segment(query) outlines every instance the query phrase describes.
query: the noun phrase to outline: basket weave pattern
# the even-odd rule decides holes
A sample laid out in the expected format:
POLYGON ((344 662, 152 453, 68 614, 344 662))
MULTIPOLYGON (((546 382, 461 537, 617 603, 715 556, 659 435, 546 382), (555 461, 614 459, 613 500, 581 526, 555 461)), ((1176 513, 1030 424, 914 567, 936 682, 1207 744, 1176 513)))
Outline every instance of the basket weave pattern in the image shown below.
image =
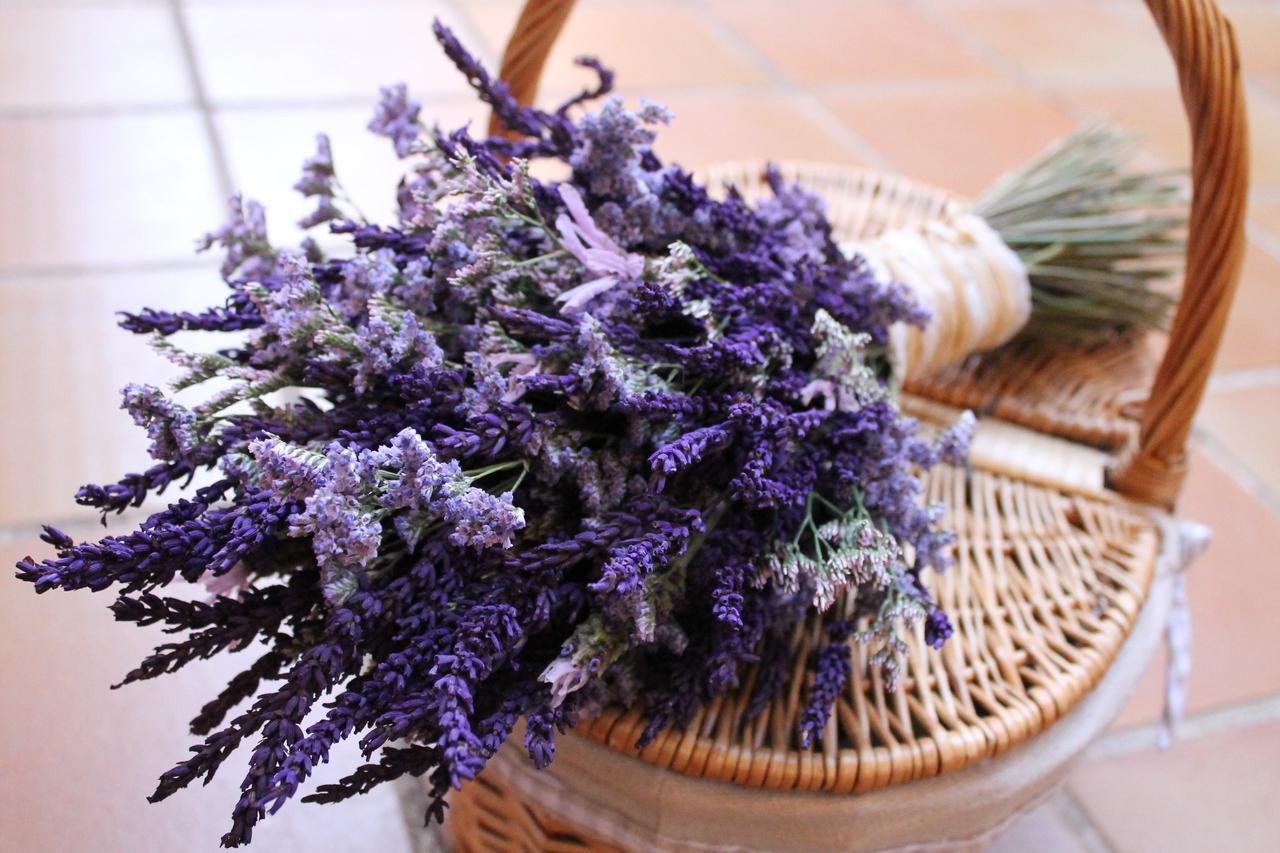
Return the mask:
MULTIPOLYGON (((928 497, 948 505, 943 524, 957 533, 956 566, 929 582, 957 630, 940 652, 913 637, 900 682, 889 692, 855 645, 854 675, 839 699, 818 749, 799 750, 795 724, 808 688, 805 663, 821 639, 823 623, 850 608, 844 600, 794 630, 790 690, 753 720, 744 715, 756 673, 746 672, 741 690, 699 710, 689 727, 662 732, 638 757, 686 775, 778 790, 866 791, 933 776, 995 756, 1040 732, 1071 709, 1101 678, 1126 638, 1148 594, 1161 534, 1141 504, 1172 508, 1185 472, 1185 444, 1222 334, 1240 266, 1248 159, 1242 88, 1233 31, 1212 0, 1147 0, 1176 64, 1193 140, 1193 186, 1184 287, 1164 357, 1153 372, 1141 341, 1122 341, 1073 349, 1022 340, 910 388, 913 393, 1046 433, 1117 452, 1107 478, 1111 492, 1046 481, 1043 471, 1098 463, 1071 451, 1070 443, 1048 452, 1044 441, 1018 441, 1012 427, 999 465, 935 470, 927 480, 928 497)), ((866 239, 892 227, 939 214, 957 203, 945 194, 902 179, 848 168, 789 164, 782 171, 825 197, 839 239, 866 239)), ((480 778, 454 799, 451 834, 460 850, 617 850, 524 803, 497 778, 480 778)), ((571 0, 529 0, 504 57, 501 75, 521 102, 532 102, 543 63, 572 6, 571 0)), ((645 723, 643 708, 612 708, 575 731, 629 755, 645 723)), ((750 196, 761 192, 759 164, 713 169, 710 180, 731 182, 750 196)))

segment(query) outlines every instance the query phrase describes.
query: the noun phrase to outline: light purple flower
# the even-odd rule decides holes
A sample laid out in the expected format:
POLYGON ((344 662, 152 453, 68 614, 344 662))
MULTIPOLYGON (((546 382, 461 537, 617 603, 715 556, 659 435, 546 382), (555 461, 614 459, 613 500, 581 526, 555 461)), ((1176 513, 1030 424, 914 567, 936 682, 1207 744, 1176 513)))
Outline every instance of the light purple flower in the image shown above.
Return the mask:
POLYGON ((558 295, 556 301, 562 303, 561 313, 570 314, 580 313, 591 300, 622 282, 638 278, 644 272, 644 260, 641 256, 627 253, 592 220, 578 191, 572 185, 565 183, 559 186, 559 193, 569 212, 559 214, 555 224, 565 248, 591 272, 599 277, 570 289, 558 295))
POLYGON ((206 572, 200 577, 200 582, 209 594, 209 600, 210 604, 219 597, 225 597, 234 598, 250 586, 250 578, 245 564, 241 561, 228 571, 216 576, 211 572, 206 572))
POLYGON ((329 138, 325 133, 316 134, 317 152, 304 162, 302 175, 293 188, 305 196, 334 196, 333 178, 335 173, 329 138))
POLYGON ((397 155, 403 158, 409 155, 422 129, 418 119, 421 103, 408 98, 406 85, 402 83, 392 86, 381 88, 381 99, 371 120, 367 126, 370 131, 389 138, 393 141, 397 155))
POLYGON ((265 219, 265 210, 258 202, 244 199, 240 193, 234 193, 228 201, 228 219, 220 228, 206 234, 197 241, 197 251, 205 251, 217 244, 227 251, 220 271, 225 278, 236 275, 252 280, 270 274, 275 264, 276 253, 269 243, 265 219))
POLYGON ((153 458, 174 461, 188 457, 200 442, 195 415, 189 410, 165 397, 162 391, 154 386, 130 383, 122 389, 122 408, 129 412, 135 424, 145 428, 152 442, 149 451, 153 458))
POLYGON ((971 443, 977 427, 977 419, 971 411, 965 410, 955 422, 938 436, 935 444, 939 459, 950 465, 961 466, 965 465, 971 443))
POLYGON ((512 492, 506 492, 499 496, 492 495, 482 489, 471 487, 447 499, 442 508, 443 517, 455 526, 449 538, 456 545, 481 549, 496 547, 511 549, 515 533, 526 525, 523 510, 512 503, 512 492))
POLYGON ((441 461, 415 430, 406 428, 390 439, 389 443, 370 454, 369 461, 380 469, 395 472, 394 476, 382 482, 380 504, 387 509, 404 509, 427 511, 437 504, 442 492, 455 484, 466 482, 456 461, 441 461))

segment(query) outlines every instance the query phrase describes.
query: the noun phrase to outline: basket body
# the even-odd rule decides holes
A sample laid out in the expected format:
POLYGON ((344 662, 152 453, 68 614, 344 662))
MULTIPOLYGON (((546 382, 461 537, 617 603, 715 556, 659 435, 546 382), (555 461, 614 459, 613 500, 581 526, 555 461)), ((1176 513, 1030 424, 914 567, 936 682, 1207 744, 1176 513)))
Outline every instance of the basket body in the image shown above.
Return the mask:
MULTIPOLYGON (((757 845, 736 831, 732 816, 752 816, 753 803, 820 801, 827 816, 865 811, 863 827, 881 824, 873 804, 910 797, 915 811, 961 814, 994 791, 981 785, 959 800, 945 796, 946 784, 998 766, 1033 766, 1037 751, 1075 731, 1083 737, 1060 749, 1061 756, 1076 755, 1109 714, 1098 712, 1132 685, 1161 626, 1150 592, 1164 535, 1148 507, 1173 508, 1185 474, 1186 442, 1225 324, 1242 257, 1248 154, 1243 88, 1233 30, 1212 0, 1145 0, 1174 59, 1191 132, 1193 197, 1188 233, 1185 284, 1164 355, 1157 366, 1137 339, 1066 349, 1016 342, 908 389, 931 403, 909 403, 926 421, 947 416, 939 403, 972 408, 984 417, 970 471, 937 470, 929 477, 928 499, 946 501, 949 515, 941 522, 958 533, 956 568, 928 581, 955 623, 956 632, 940 652, 913 638, 905 675, 891 692, 856 659, 854 676, 841 696, 817 752, 797 748, 794 723, 806 685, 804 661, 823 630, 819 616, 795 628, 791 691, 751 721, 743 714, 754 675, 747 672, 742 690, 703 708, 683 731, 666 731, 641 753, 632 745, 644 726, 643 709, 610 709, 566 738, 573 753, 607 746, 615 759, 657 774, 659 786, 697 785, 731 793, 738 804, 719 836, 680 839, 662 831, 661 801, 639 816, 660 828, 641 837, 591 831, 589 813, 575 823, 499 772, 465 787, 454 800, 453 841, 463 851, 505 850, 752 849, 757 845)), ((857 240, 949 209, 948 195, 895 178, 846 168, 791 165, 782 171, 825 197, 839 240, 857 240)), ((503 57, 501 77, 520 104, 532 103, 543 64, 574 0, 528 0, 503 57)), ((821 849, 963 849, 1000 825, 998 808, 957 837, 944 831, 861 838, 859 831, 821 849)), ((1003 799, 1005 817, 1061 775, 1067 759, 1043 765, 1003 799)), ((760 191, 759 165, 733 165, 712 173, 754 195, 760 191)), ((505 131, 495 113, 490 130, 505 131)))
POLYGON ((780 792, 694 779, 674 774, 580 738, 562 738, 555 762, 544 772, 531 767, 516 737, 501 750, 483 775, 453 798, 447 827, 459 852, 498 853, 505 851, 662 851, 668 853, 751 850, 791 853, 826 850, 866 853, 873 851, 976 851, 1051 793, 1070 770, 1078 753, 1118 715, 1161 637, 1171 603, 1174 574, 1160 574, 1131 634, 1097 688, 1060 722, 1022 748, 996 759, 933 779, 849 797, 832 797, 820 792, 780 792))
MULTIPOLYGON (((671 773, 773 793, 817 795, 836 812, 849 800, 826 795, 869 792, 948 774, 996 757, 1037 735, 1075 707, 1103 677, 1137 620, 1153 578, 1161 539, 1158 526, 1146 512, 1107 491, 1103 476, 1108 456, 1096 449, 988 418, 976 433, 971 470, 939 468, 927 475, 926 497, 948 506, 940 525, 957 533, 956 565, 943 575, 926 579, 957 630, 940 652, 925 645, 922 630, 912 639, 903 676, 891 692, 867 665, 865 649, 855 646, 854 672, 831 717, 820 749, 800 749, 795 727, 808 688, 805 663, 822 640, 826 620, 839 617, 844 601, 796 628, 789 656, 795 676, 788 691, 753 719, 745 714, 756 676, 745 672, 741 689, 700 710, 684 730, 666 730, 641 752, 633 746, 647 722, 642 708, 610 708, 561 740, 590 740, 671 773)), ((624 850, 525 798, 493 770, 455 797, 454 838, 461 849, 624 850)), ((938 214, 954 202, 942 192, 897 178, 863 171, 790 164, 782 171, 825 197, 839 239, 858 239, 938 214)), ((956 410, 908 395, 902 404, 925 423, 946 424, 956 410)), ((737 166, 713 172, 753 196, 756 168, 737 166)))

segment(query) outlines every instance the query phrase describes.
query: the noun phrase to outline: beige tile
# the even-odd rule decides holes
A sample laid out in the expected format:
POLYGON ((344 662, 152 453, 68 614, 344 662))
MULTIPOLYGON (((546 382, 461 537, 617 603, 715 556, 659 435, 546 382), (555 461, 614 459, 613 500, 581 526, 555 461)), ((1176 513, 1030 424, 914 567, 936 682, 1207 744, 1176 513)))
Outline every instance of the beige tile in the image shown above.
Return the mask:
POLYGON ((1166 752, 1146 752, 1086 764, 1074 772, 1069 786, 1115 849, 1133 853, 1186 853, 1217 850, 1248 853, 1274 850, 1280 827, 1280 735, 1280 722, 1274 722, 1176 744, 1166 752))
POLYGON ((1020 817, 987 847, 987 853, 1026 853, 1031 850, 1037 853, 1083 853, 1087 850, 1055 805, 1055 801, 1051 800, 1020 817))
MULTIPOLYGON (((1190 162, 1190 133, 1184 110, 1176 88, 1171 85, 1148 88, 1091 88, 1067 86, 1062 88, 1063 95, 1074 105, 1079 116, 1105 119, 1142 135, 1144 145, 1167 165, 1186 167, 1190 162)), ((1251 92, 1246 96, 1250 134, 1250 178, 1252 187, 1280 187, 1280 107, 1274 99, 1258 96, 1251 92)))
POLYGON ((1224 447, 1254 475, 1271 489, 1276 495, 1280 495, 1280 442, 1276 442, 1273 425, 1280 417, 1280 385, 1273 384, 1234 390, 1214 392, 1208 395, 1201 407, 1198 422, 1220 445, 1224 447))
MULTIPOLYGON (((367 217, 378 222, 395 221, 397 183, 406 170, 406 163, 397 158, 390 141, 365 129, 373 110, 372 102, 368 107, 249 109, 218 110, 214 119, 227 156, 234 185, 247 196, 261 201, 267 208, 269 232, 276 243, 294 245, 303 233, 295 223, 314 209, 314 203, 290 189, 299 176, 303 161, 315 151, 315 135, 322 131, 330 136, 336 171, 346 190, 367 217)), ((487 117, 484 106, 475 100, 443 102, 432 100, 425 105, 420 115, 424 123, 438 123, 443 129, 453 129, 471 121, 473 129, 482 128, 487 117)), ((337 241, 325 239, 322 227, 313 232, 323 244, 336 245, 337 241)))
POLYGON ((1251 241, 1246 246, 1241 276, 1215 366, 1215 370, 1260 367, 1280 364, 1280 325, 1275 321, 1280 315, 1280 260, 1260 245, 1251 241))
POLYGON ((1077 83, 1083 80, 1104 80, 1110 84, 1121 82, 1174 82, 1173 63, 1147 11, 1138 4, 1081 3, 1053 3, 1050 9, 1038 4, 949 3, 942 6, 942 13, 996 53, 1039 80, 1055 83, 1077 83))
POLYGON ((0 270, 44 266, 79 266, 181 260, 190 258, 194 239, 220 222, 224 204, 214 176, 213 160, 199 117, 193 112, 180 112, 100 117, 0 119, 0 270))
POLYGON ((72 7, 68 6, 0 5, 0 109, 52 109, 69 107, 145 105, 191 101, 192 93, 178 35, 170 11, 162 7, 72 7))
MULTIPOLYGON (((1191 468, 1177 514, 1210 526, 1213 536, 1209 549, 1193 563, 1187 575, 1187 592, 1192 615, 1193 663, 1187 706, 1192 714, 1259 698, 1280 691, 1280 663, 1274 656, 1249 654, 1246 650, 1269 647, 1272 630, 1272 603, 1280 591, 1280 582, 1272 555, 1280 552, 1280 518, 1257 498, 1246 491, 1203 452, 1192 454, 1191 468)), ((1164 702, 1164 649, 1157 653, 1136 686, 1134 695, 1114 725, 1120 728, 1158 721, 1164 702)))
POLYGON ((1261 76, 1273 77, 1280 74, 1280 57, 1275 48, 1280 41, 1280 6, 1270 0, 1249 0, 1245 2, 1219 3, 1234 26, 1245 73, 1251 78, 1261 76))
MULTIPOLYGON (((618 92, 628 96, 666 96, 666 89, 725 84, 758 84, 765 81, 761 73, 742 55, 704 23, 703 19, 685 3, 668 0, 653 0, 644 4, 612 1, 577 4, 544 67, 542 95, 546 103, 552 103, 565 94, 595 83, 595 74, 574 66, 573 59, 584 54, 595 56, 617 73, 618 92)), ((493 56, 500 56, 516 21, 519 3, 469 3, 467 10, 493 56)))
POLYGON ((1208 525, 1214 534, 1209 548, 1190 568, 1187 579, 1194 634, 1194 660, 1188 703, 1193 711, 1217 708, 1280 691, 1280 658, 1267 654, 1252 654, 1249 650, 1270 648, 1274 631, 1274 602, 1280 594, 1280 574, 1276 570, 1274 555, 1280 552, 1280 518, 1201 452, 1192 454, 1191 469, 1178 510, 1179 515, 1208 525))
MULTIPOLYGON (((215 103, 314 102, 376 97, 378 87, 404 81, 418 99, 442 95, 460 95, 468 90, 465 82, 437 46, 430 28, 435 17, 456 28, 459 18, 451 6, 437 2, 354 4, 328 0, 318 3, 263 3, 233 1, 195 5, 186 10, 195 52, 210 97, 215 103)), ((457 28, 460 37, 468 41, 466 28, 457 28)))
POLYGON ((913 93, 893 95, 829 95, 823 99, 842 120, 908 176, 970 196, 981 192, 1003 173, 1018 166, 1074 127, 1070 119, 1040 96, 1025 90, 1002 85, 948 93, 913 93))
POLYGON ((675 116, 670 126, 660 129, 654 149, 665 159, 694 169, 721 162, 741 160, 799 159, 860 165, 858 159, 835 133, 828 130, 791 96, 762 91, 750 94, 674 94, 663 100, 675 116))
POLYGON ((1166 679, 1165 674, 1166 661, 1165 650, 1163 644, 1156 651, 1142 675, 1134 687, 1131 697, 1111 726, 1114 731, 1159 723, 1162 718, 1165 700, 1166 679))
POLYGON ((784 10, 771 0, 714 0, 710 7, 757 50, 761 51, 789 78, 808 83, 856 82, 862 83, 996 78, 997 72, 915 6, 891 0, 853 3, 811 0, 789 3, 784 10))
MULTIPOLYGON (((146 802, 158 776, 184 757, 191 741, 185 723, 256 655, 254 650, 195 664, 177 674, 115 691, 107 689, 167 635, 113 622, 105 594, 54 592, 37 597, 27 585, 9 580, 0 586, 0 622, 4 627, 4 642, 0 646, 0 667, 7 687, 0 695, 0 717, 5 723, 0 743, 0 849, 12 851, 94 851, 98 853, 213 853, 227 827, 248 756, 246 748, 236 752, 209 785, 184 791, 155 806, 146 802)), ((340 805, 322 807, 294 802, 259 826, 251 849, 259 853, 294 853, 298 851, 411 853, 395 794, 384 788, 340 805)), ((7 566, 28 555, 45 557, 51 549, 37 540, 0 543, 0 564, 7 566)), ((359 752, 346 743, 317 774, 320 781, 334 781, 339 770, 356 766, 359 752)))
POLYGON ((1267 237, 1280 245, 1280 202, 1270 201, 1266 202, 1260 201, 1251 201, 1249 207, 1250 224, 1261 229, 1267 237))
POLYGON ((74 505, 73 494, 84 483, 110 482, 148 465, 146 436, 119 407, 119 390, 130 381, 162 384, 176 375, 176 370, 147 347, 146 339, 117 328, 115 311, 145 307, 197 310, 221 303, 227 294, 214 267, 193 270, 103 275, 19 277, 0 281, 0 362, 5 365, 5 379, 0 384, 0 460, 6 486, 0 490, 0 525, 25 524, 74 518, 94 521, 97 512, 74 505))

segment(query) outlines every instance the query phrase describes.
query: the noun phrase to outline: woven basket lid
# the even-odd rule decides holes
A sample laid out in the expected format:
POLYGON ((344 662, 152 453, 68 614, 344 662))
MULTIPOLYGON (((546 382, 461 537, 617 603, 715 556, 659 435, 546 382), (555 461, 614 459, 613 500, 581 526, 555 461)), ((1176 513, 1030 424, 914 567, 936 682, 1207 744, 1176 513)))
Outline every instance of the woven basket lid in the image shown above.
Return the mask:
MULTIPOLYGON (((1146 513, 1104 489, 1103 474, 1108 457, 1095 449, 989 418, 979 428, 969 470, 940 467, 926 476, 926 499, 947 505, 941 525, 956 533, 956 564, 948 573, 924 578, 955 625, 955 635, 938 651, 926 646, 921 628, 912 639, 901 679, 891 692, 867 663, 867 649, 853 643, 854 673, 838 701, 819 747, 800 749, 796 725, 810 687, 807 662, 825 640, 824 623, 842 616, 851 602, 841 602, 797 626, 791 640, 789 689, 753 719, 746 712, 757 674, 745 671, 740 689, 700 710, 686 728, 665 730, 643 751, 634 747, 647 722, 642 708, 611 708, 575 729, 576 733, 663 767, 697 777, 781 790, 867 790, 937 775, 1001 753, 1044 729, 1067 711, 1102 677, 1135 621, 1152 577, 1159 544, 1158 528, 1146 513)), ((943 192, 892 176, 848 168, 783 164, 782 173, 824 196, 838 239, 859 239, 946 211, 955 201, 943 192)), ((711 180, 729 182, 750 198, 764 191, 759 166, 737 165, 711 171, 711 180)), ((957 413, 945 405, 907 396, 903 407, 926 423, 944 423, 957 413)), ((1047 400, 1079 415, 1079 401, 1065 381, 1041 386, 1047 400)), ((949 403, 969 403, 963 382, 956 391, 930 395, 949 403)), ((1060 353, 1053 369, 1071 372, 1060 353)), ((1109 386, 1120 396, 1123 382, 1109 386)))

